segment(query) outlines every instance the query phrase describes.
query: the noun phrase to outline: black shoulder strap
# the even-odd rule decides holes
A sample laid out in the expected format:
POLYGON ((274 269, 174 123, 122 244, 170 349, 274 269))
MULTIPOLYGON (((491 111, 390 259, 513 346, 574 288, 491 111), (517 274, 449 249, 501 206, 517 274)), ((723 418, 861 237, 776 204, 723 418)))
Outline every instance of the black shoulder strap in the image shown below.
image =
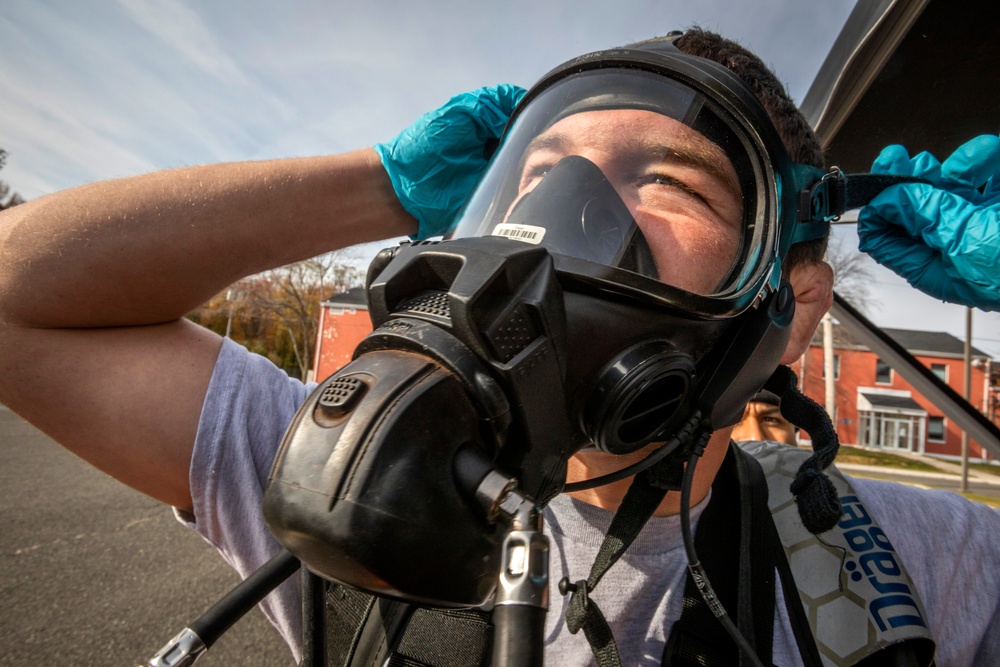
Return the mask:
POLYGON ((347 586, 326 581, 303 569, 303 656, 300 667, 354 667, 375 665, 379 667, 488 667, 491 658, 493 630, 489 612, 477 609, 452 610, 430 609, 373 596, 347 586))
MULTIPOLYGON (((695 548, 717 595, 728 613, 764 664, 771 664, 775 599, 775 546, 758 527, 771 518, 767 503, 767 487, 760 464, 736 447, 731 447, 713 484, 711 500, 699 519, 695 540, 695 548)), ((690 666, 726 666, 743 664, 743 660, 736 645, 712 613, 699 592, 689 573, 685 587, 681 617, 673 626, 663 656, 663 665, 690 666)))

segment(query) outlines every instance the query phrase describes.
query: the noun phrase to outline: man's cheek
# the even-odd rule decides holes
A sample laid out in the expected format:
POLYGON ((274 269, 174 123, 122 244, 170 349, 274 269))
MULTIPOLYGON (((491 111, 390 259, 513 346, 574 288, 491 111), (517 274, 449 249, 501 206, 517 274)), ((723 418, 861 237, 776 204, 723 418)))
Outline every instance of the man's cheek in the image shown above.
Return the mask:
POLYGON ((678 254, 683 258, 683 266, 691 286, 685 288, 700 294, 709 294, 715 292, 728 272, 733 260, 732 252, 727 239, 712 236, 702 229, 700 235, 690 235, 680 240, 681 250, 678 254))

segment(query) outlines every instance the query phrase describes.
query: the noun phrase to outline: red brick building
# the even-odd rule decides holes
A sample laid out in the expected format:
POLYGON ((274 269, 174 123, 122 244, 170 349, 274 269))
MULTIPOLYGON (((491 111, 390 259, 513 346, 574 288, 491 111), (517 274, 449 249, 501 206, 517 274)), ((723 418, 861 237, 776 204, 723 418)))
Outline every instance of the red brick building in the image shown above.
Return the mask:
MULTIPOLYGON (((938 409, 869 349, 851 340, 839 326, 835 326, 834 347, 835 424, 841 443, 908 451, 947 458, 961 456, 961 430, 938 409)), ((964 342, 947 333, 893 329, 883 330, 960 395, 964 393, 964 342)), ((994 368, 990 356, 972 347, 970 402, 992 421, 997 422, 997 388, 994 368)), ((799 374, 803 392, 821 404, 825 404, 825 387, 822 338, 817 336, 804 357, 792 367, 799 374)), ((970 438, 970 458, 985 460, 984 451, 970 438)))
MULTIPOLYGON (((841 327, 835 325, 834 362, 836 409, 835 421, 840 441, 845 444, 909 451, 948 458, 961 456, 961 430, 938 409, 867 348, 853 341, 841 327)), ((358 343, 372 331, 364 288, 354 288, 322 302, 319 335, 314 364, 314 380, 321 381, 349 362, 358 343)), ((947 333, 890 329, 884 330, 961 395, 964 389, 963 342, 947 333)), ((1000 424, 1000 364, 994 364, 987 354, 974 348, 970 402, 990 419, 1000 424)), ((803 359, 793 365, 805 393, 822 405, 825 401, 822 337, 818 335, 803 359)), ((970 439, 970 458, 984 460, 984 451, 970 439)))
POLYGON ((320 382, 351 361, 355 348, 372 330, 364 288, 358 287, 333 296, 321 303, 319 333, 313 366, 315 380, 320 382))

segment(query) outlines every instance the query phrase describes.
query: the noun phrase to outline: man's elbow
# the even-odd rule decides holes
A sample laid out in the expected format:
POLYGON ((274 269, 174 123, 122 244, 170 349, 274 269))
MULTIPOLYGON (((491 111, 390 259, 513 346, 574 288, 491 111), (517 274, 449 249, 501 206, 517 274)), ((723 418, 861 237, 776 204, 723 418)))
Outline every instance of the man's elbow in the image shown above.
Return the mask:
POLYGON ((24 300, 31 297, 25 294, 25 287, 30 284, 27 273, 30 268, 30 257, 23 245, 23 233, 18 232, 30 223, 22 209, 30 209, 29 204, 23 204, 17 207, 0 212, 0 325, 17 326, 28 326, 25 316, 24 300))

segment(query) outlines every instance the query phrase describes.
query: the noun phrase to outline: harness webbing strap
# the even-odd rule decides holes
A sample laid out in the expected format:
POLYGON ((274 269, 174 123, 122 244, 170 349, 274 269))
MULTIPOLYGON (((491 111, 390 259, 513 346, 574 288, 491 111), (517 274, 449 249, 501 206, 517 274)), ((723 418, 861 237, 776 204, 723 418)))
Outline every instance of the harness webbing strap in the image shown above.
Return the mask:
POLYGON ((492 653, 493 628, 489 614, 478 610, 439 610, 418 608, 413 614, 405 633, 388 665, 432 665, 436 667, 464 667, 489 664, 492 653), (395 662, 403 659, 407 662, 395 662))
POLYGON ((830 196, 831 208, 840 213, 859 208, 866 205, 884 190, 894 185, 912 183, 929 183, 928 179, 912 176, 891 174, 860 173, 847 175, 843 178, 836 178, 832 179, 830 196))
MULTIPOLYGON (((767 487, 762 468, 756 461, 730 444, 737 473, 732 488, 740 488, 740 554, 747 554, 746 558, 740 557, 740 583, 749 581, 749 595, 738 595, 738 626, 743 634, 749 638, 760 659, 768 665, 772 660, 775 599, 775 555, 780 546, 775 532, 772 536, 760 533, 760 527, 771 524, 767 487), (745 484, 739 484, 740 479, 745 480, 745 484)), ((746 657, 741 655, 741 665, 746 657)))
POLYGON ((387 599, 382 599, 346 586, 324 581, 304 570, 304 651, 302 667, 481 667, 489 667, 492 652, 493 628, 489 613, 478 609, 452 610, 425 608, 387 599))
POLYGON ((816 642, 811 630, 790 566, 786 557, 773 521, 769 521, 764 527, 768 539, 772 541, 776 549, 775 559, 782 586, 783 596, 790 623, 799 651, 804 663, 808 667, 817 667, 823 664, 820 655, 816 642))
MULTIPOLYGON (((775 549, 777 545, 762 537, 759 526, 771 519, 767 504, 767 486, 758 463, 732 446, 713 484, 711 500, 701 515, 695 537, 695 549, 719 599, 763 664, 771 664, 775 599, 775 549)), ((681 617, 674 625, 664 651, 663 664, 678 666, 726 666, 743 664, 744 659, 736 645, 709 608, 689 573, 686 581, 681 617)))
POLYGON ((572 594, 566 613, 567 628, 573 635, 583 630, 599 667, 620 667, 621 663, 613 635, 603 615, 595 603, 589 598, 589 594, 597 585, 603 576, 626 551, 665 496, 666 489, 653 487, 649 481, 648 471, 644 471, 636 476, 614 517, 587 579, 571 584, 564 578, 560 583, 560 591, 565 594, 571 590, 572 594))

